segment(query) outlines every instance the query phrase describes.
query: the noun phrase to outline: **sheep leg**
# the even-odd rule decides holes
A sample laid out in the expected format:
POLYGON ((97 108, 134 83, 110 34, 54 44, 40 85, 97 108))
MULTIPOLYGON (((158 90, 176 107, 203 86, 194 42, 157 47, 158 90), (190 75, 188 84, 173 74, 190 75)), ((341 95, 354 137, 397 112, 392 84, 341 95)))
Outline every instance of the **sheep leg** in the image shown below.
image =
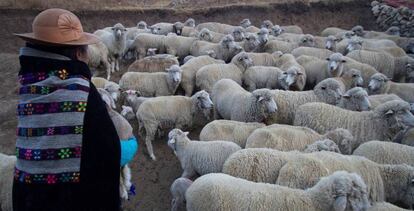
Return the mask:
POLYGON ((120 70, 119 65, 119 58, 116 58, 115 61, 116 65, 115 70, 118 71, 120 70))
POLYGON ((115 61, 111 61, 111 72, 114 73, 115 71, 115 61))
POLYGON ((146 136, 145 141, 147 149, 149 155, 153 161, 156 161, 156 158, 153 151, 152 141, 155 136, 155 132, 151 129, 154 128, 158 128, 158 126, 156 125, 154 126, 153 124, 154 127, 149 128, 145 127, 146 132, 146 136))

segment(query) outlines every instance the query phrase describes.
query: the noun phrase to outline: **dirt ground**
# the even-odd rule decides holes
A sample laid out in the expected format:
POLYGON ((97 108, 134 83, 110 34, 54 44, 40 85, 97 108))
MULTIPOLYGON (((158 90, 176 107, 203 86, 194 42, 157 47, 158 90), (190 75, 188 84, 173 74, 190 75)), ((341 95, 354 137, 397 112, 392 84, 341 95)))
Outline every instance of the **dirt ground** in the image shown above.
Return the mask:
MULTIPOLYGON (((330 26, 337 26, 347 28, 359 24, 368 29, 376 29, 367 1, 354 1, 335 5, 313 4, 309 7, 303 4, 277 5, 250 7, 252 6, 236 6, 189 11, 158 10, 138 11, 134 10, 116 11, 83 11, 78 13, 84 26, 85 31, 90 31, 119 22, 123 23, 127 26, 131 26, 144 19, 149 25, 160 21, 171 22, 179 20, 183 21, 190 16, 199 22, 214 21, 236 24, 244 18, 250 18, 254 24, 258 25, 262 20, 268 19, 281 25, 296 24, 302 27, 306 33, 318 34, 324 28, 330 26)), ((17 83, 17 74, 19 67, 17 53, 19 48, 24 43, 12 36, 13 32, 30 32, 32 20, 39 11, 31 10, 0 9, 0 17, 3 25, 0 29, 0 108, 0 152, 10 154, 14 152, 16 120, 15 114, 17 83)), ((181 173, 181 168, 177 159, 167 145, 167 140, 164 138, 154 141, 154 152, 158 159, 155 163, 144 152, 145 144, 140 142, 139 151, 131 165, 132 169, 133 182, 136 187, 137 195, 123 203, 124 210, 169 210, 171 197, 170 198, 169 188, 171 184, 181 173)), ((113 80, 117 82, 122 74, 127 69, 128 63, 121 66, 121 72, 115 74, 113 80)), ((197 140, 200 128, 196 128, 189 136, 197 140)), ((135 120, 133 127, 137 132, 137 124, 135 120)))

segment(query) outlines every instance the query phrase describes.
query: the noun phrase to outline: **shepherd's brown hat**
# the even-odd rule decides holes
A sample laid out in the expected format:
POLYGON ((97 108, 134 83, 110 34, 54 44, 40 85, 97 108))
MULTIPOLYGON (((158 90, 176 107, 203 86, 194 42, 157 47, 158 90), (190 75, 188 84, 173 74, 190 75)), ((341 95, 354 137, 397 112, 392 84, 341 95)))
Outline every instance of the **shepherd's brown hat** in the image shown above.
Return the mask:
POLYGON ((68 46, 76 46, 94 44, 100 42, 100 39, 96 36, 92 34, 84 32, 81 23, 79 19, 76 15, 69 11, 62 9, 48 9, 42 12, 36 16, 32 24, 32 33, 13 34, 29 42, 47 45, 61 46, 59 45, 68 46))

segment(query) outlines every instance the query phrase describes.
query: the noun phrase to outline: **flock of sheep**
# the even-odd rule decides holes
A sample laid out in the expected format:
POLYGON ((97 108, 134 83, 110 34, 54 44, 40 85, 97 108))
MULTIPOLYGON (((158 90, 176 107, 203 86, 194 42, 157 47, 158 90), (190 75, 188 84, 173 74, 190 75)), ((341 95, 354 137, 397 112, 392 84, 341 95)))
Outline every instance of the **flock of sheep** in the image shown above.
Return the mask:
MULTIPOLYGON (((385 32, 365 31, 362 26, 356 26, 349 30, 331 27, 323 30, 320 36, 305 34, 299 26, 279 26, 266 19, 259 28, 252 25, 249 19, 242 20, 239 26, 210 22, 197 24, 191 18, 183 23, 159 23, 149 26, 141 20, 136 27, 127 28, 119 24, 96 31, 103 42, 89 47, 90 67, 105 73, 106 79, 97 76, 91 79, 108 105, 108 110, 122 139, 132 136, 132 128, 128 121, 138 120, 138 133, 145 142, 149 156, 156 161, 156 151, 151 144, 158 137, 168 136, 168 144, 180 162, 184 173, 171 184, 172 210, 184 209, 191 210, 404 210, 396 206, 414 209, 414 122, 414 60, 409 53, 414 53, 414 38, 400 37, 398 27, 391 27, 385 32), (119 61, 134 60, 118 82, 109 81, 112 73, 119 70, 119 61), (191 140, 186 130, 203 127, 198 140, 191 140)), ((128 169, 123 169, 121 187, 123 198, 127 198, 130 177, 128 169)), ((6 181, 0 178, 0 193, 2 206, 10 199, 6 181)), ((0 156, 0 160, 14 159, 0 156)))

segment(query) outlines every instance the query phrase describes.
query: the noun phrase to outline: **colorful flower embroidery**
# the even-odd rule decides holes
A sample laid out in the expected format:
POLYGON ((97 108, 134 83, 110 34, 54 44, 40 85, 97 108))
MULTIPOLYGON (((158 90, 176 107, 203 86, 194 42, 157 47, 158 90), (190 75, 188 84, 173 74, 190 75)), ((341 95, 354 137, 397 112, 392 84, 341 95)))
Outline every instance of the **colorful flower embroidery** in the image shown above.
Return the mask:
POLYGON ((82 134, 83 132, 83 126, 76 126, 75 129, 75 134, 82 134))
POLYGON ((51 184, 51 185, 59 183, 78 183, 80 180, 80 173, 78 172, 70 172, 55 174, 30 174, 26 172, 24 172, 15 168, 14 175, 14 179, 17 181, 24 182, 30 184, 30 183, 43 184, 51 184))
POLYGON ((30 88, 30 93, 32 94, 36 94, 36 87, 31 86, 33 87, 30 88))
POLYGON ((80 112, 85 112, 86 111, 87 103, 85 102, 79 102, 77 106, 75 107, 77 107, 77 111, 80 112))
POLYGON ((61 107, 62 111, 70 111, 72 108, 72 103, 70 102, 64 102, 62 106, 61 107))
POLYGON ((55 184, 57 180, 57 179, 56 175, 49 174, 48 176, 47 174, 46 182, 47 180, 47 184, 55 184))
POLYGON ((69 149, 60 149, 60 152, 58 154, 61 159, 68 158, 69 158, 69 157, 71 153, 69 149))
POLYGON ((25 151, 24 155, 26 160, 31 160, 32 154, 32 150, 29 149, 25 151))
POLYGON ((41 94, 49 94, 49 87, 45 86, 42 86, 41 89, 41 94))
POLYGON ((68 77, 68 73, 67 72, 65 69, 60 70, 58 71, 58 75, 60 79, 64 80, 68 77))

